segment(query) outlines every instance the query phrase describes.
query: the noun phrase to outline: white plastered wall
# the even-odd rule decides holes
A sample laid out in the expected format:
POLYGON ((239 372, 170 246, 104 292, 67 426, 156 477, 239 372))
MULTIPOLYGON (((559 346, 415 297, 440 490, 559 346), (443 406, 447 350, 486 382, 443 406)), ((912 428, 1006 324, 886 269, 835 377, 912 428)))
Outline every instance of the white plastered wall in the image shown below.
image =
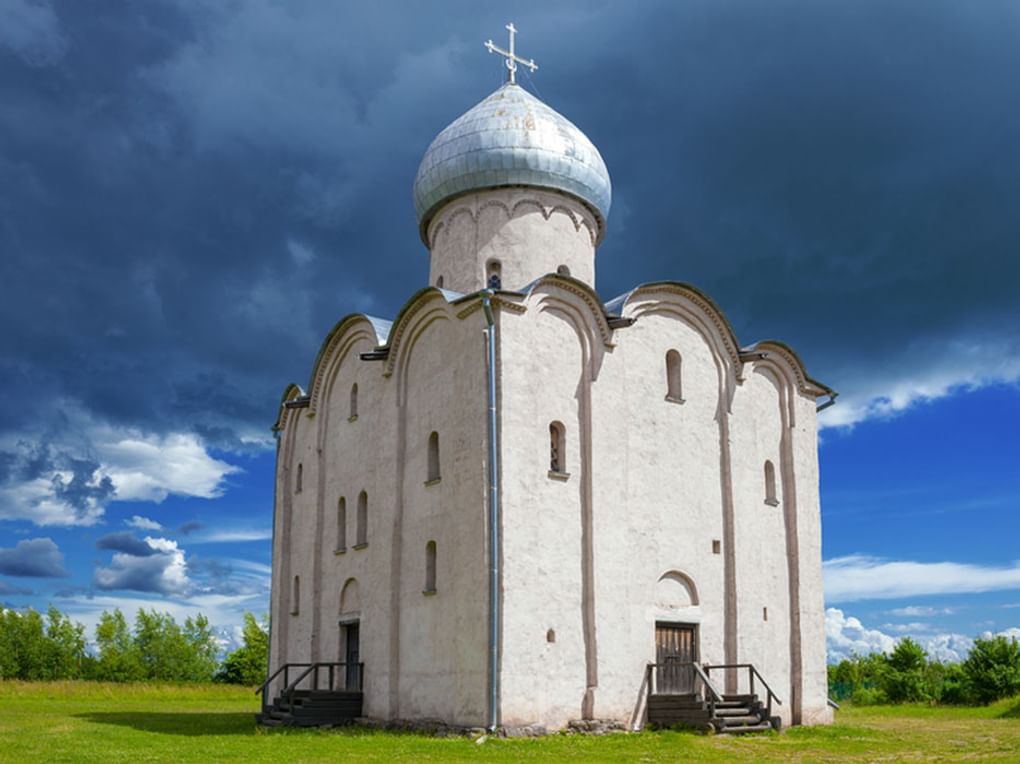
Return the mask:
POLYGON ((597 225, 591 212, 576 199, 556 192, 532 188, 506 188, 475 193, 455 199, 444 206, 429 225, 431 247, 429 283, 435 287, 442 276, 442 287, 465 293, 471 293, 487 287, 488 265, 493 259, 500 263, 501 278, 503 289, 520 289, 544 274, 556 272, 562 266, 566 266, 571 276, 594 286, 595 278, 594 266, 597 225))
POLYGON ((339 339, 335 353, 327 353, 321 389, 312 390, 314 407, 292 410, 283 433, 278 478, 282 512, 278 512, 274 544, 272 669, 286 662, 343 660, 340 619, 359 618, 361 660, 365 664, 364 713, 375 718, 442 718, 456 724, 481 725, 485 716, 488 595, 481 572, 485 570, 485 359, 482 312, 461 317, 435 293, 425 296, 404 324, 392 363, 362 361, 358 355, 374 348, 369 335, 348 344, 339 339), (425 445, 431 431, 440 432, 442 480, 425 487, 425 445), (425 544, 432 539, 437 543, 437 593, 423 595, 425 544), (368 545, 355 550, 358 493, 368 494, 368 545), (361 596, 359 612, 340 613, 340 596, 346 581, 356 579, 361 596), (337 553, 337 509, 340 496, 347 500, 346 552, 337 553), (302 604, 298 615, 291 615, 288 594, 292 575, 300 575, 302 604), (285 487, 299 460, 303 465, 303 490, 298 494, 285 487), (358 383, 358 417, 349 420, 350 389, 358 383), (315 466, 320 459, 325 468, 321 483, 315 466))

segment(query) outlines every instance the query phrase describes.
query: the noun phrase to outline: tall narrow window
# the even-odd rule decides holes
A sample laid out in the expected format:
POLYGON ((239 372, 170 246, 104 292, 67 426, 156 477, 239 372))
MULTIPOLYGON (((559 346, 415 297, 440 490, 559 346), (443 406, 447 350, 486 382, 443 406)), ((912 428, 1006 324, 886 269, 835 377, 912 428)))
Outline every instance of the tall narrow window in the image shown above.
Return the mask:
POLYGON ((299 615, 300 593, 300 576, 295 575, 293 578, 291 597, 291 609, 290 611, 292 615, 299 615))
POLYGON ((679 352, 675 350, 669 350, 666 355, 667 391, 666 400, 679 403, 683 403, 682 388, 682 361, 679 352))
POLYGON ((426 543, 426 560, 425 585, 423 593, 428 594, 432 594, 436 592, 436 543, 433 539, 426 543))
POLYGON ((346 501, 344 496, 338 500, 337 519, 336 552, 346 552, 347 520, 346 501))
POLYGON ((764 465, 765 497, 765 504, 776 507, 779 503, 776 491, 776 481, 774 464, 770 461, 766 461, 764 465))
POLYGON ((295 483, 295 493, 299 493, 302 491, 303 483, 303 464, 299 463, 297 467, 295 483))
POLYGON ((501 264, 499 260, 488 260, 487 267, 487 285, 489 289, 502 289, 501 268, 501 264))
POLYGON ((349 421, 353 421, 357 419, 358 413, 358 386, 355 382, 352 386, 350 394, 350 402, 349 421))
POLYGON ((444 286, 444 279, 442 275, 440 275, 437 279, 436 283, 436 287, 442 289, 444 286))
POLYGON ((358 495, 357 506, 357 517, 356 540, 355 548, 360 548, 367 545, 367 493, 363 491, 358 495))
POLYGON ((433 431, 429 436, 427 450, 427 473, 426 484, 432 484, 440 479, 440 466, 439 437, 437 432, 433 431))
POLYGON ((563 424, 558 422, 552 422, 549 426, 550 452, 550 472, 561 474, 566 474, 565 431, 563 424))

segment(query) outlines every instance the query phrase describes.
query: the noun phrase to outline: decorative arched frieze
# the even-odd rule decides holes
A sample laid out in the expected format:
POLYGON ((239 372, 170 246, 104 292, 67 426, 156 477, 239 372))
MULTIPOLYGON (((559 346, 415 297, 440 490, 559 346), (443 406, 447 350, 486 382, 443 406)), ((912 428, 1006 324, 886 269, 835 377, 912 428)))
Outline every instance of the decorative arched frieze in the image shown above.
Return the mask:
MULTIPOLYGON (((544 204, 541 198, 529 196, 515 200, 511 207, 499 199, 487 199, 476 206, 470 194, 458 200, 452 200, 449 212, 442 212, 433 217, 434 224, 428 233, 428 246, 430 251, 435 248, 441 232, 450 227, 456 218, 465 215, 469 216, 473 223, 477 224, 483 212, 488 209, 495 208, 502 209, 508 221, 525 214, 528 208, 537 209, 547 221, 555 212, 564 214, 570 219, 577 233, 583 227, 587 229, 592 245, 597 245, 599 226, 588 218, 588 214, 580 217, 576 212, 561 204, 544 204)), ((586 206, 585 212, 591 214, 586 206)))
POLYGON ((715 331, 710 335, 715 343, 720 346, 729 357, 739 381, 741 365, 739 344, 732 328, 725 316, 713 300, 695 287, 681 282, 657 282, 638 286, 617 302, 621 317, 637 318, 650 310, 648 303, 658 301, 677 304, 676 296, 680 298, 696 308, 711 325, 715 331))
POLYGON ((785 343, 775 340, 765 340, 754 343, 751 347, 743 349, 745 353, 764 353, 768 359, 781 362, 799 392, 816 397, 824 395, 832 395, 834 391, 827 386, 810 378, 802 361, 793 349, 785 343))
POLYGON ((794 427, 796 423, 796 405, 794 392, 798 387, 793 368, 785 363, 776 361, 771 354, 765 354, 765 358, 758 358, 752 362, 752 373, 765 377, 776 389, 781 408, 780 412, 783 428, 794 427))
MULTIPOLYGON (((602 304, 598 296, 587 284, 571 277, 558 274, 546 274, 531 284, 527 291, 529 297, 537 293, 541 293, 551 297, 558 297, 564 300, 564 292, 577 299, 568 299, 568 301, 584 305, 587 310, 583 311, 590 317, 585 321, 594 327, 603 347, 610 350, 615 347, 612 330, 608 323, 602 304), (561 294, 557 295, 550 288, 550 286, 561 294)), ((602 355, 599 354, 599 363, 602 355)))
POLYGON ((321 346, 312 367, 312 373, 310 387, 310 408, 312 412, 316 411, 321 400, 323 387, 325 380, 333 377, 343 359, 357 341, 367 340, 375 347, 385 344, 387 337, 382 333, 386 328, 386 322, 375 320, 364 314, 350 314, 340 320, 327 335, 321 346))
POLYGON ((306 395, 303 389, 295 383, 291 383, 285 389, 281 397, 278 416, 276 421, 270 429, 274 432, 279 432, 286 429, 290 420, 297 416, 296 410, 296 406, 289 406, 286 404, 305 399, 306 395))
POLYGON ((389 352, 384 363, 383 375, 387 377, 392 375, 409 327, 420 319, 421 312, 427 308, 431 310, 441 306, 445 313, 445 307, 449 304, 443 291, 432 286, 421 289, 409 298, 397 315, 393 322, 388 335, 387 347, 389 352))

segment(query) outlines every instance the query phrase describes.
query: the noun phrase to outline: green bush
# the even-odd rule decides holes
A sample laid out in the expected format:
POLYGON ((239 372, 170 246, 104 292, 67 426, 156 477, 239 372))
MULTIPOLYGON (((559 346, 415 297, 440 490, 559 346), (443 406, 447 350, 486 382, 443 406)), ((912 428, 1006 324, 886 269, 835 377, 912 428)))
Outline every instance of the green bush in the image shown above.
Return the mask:
POLYGON ((1020 694, 1020 645, 1015 638, 1010 640, 1003 636, 998 636, 987 639, 976 639, 968 658, 962 663, 962 671, 968 695, 976 702, 986 704, 998 699, 1020 694))

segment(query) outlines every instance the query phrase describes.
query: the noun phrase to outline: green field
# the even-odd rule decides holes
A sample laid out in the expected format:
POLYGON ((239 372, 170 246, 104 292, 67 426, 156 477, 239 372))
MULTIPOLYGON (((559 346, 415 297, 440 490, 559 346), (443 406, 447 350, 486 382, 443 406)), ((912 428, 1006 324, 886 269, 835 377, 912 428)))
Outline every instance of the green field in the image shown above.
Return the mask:
POLYGON ((0 762, 48 762, 233 761, 282 763, 328 761, 631 761, 635 762, 710 761, 800 762, 821 761, 1020 761, 1020 698, 983 708, 872 707, 842 709, 832 727, 796 728, 783 733, 736 738, 669 732, 649 732, 592 737, 556 735, 540 739, 488 740, 484 742, 358 730, 262 730, 252 720, 259 703, 251 691, 225 686, 158 686, 63 682, 49 683, 0 682, 0 762))

